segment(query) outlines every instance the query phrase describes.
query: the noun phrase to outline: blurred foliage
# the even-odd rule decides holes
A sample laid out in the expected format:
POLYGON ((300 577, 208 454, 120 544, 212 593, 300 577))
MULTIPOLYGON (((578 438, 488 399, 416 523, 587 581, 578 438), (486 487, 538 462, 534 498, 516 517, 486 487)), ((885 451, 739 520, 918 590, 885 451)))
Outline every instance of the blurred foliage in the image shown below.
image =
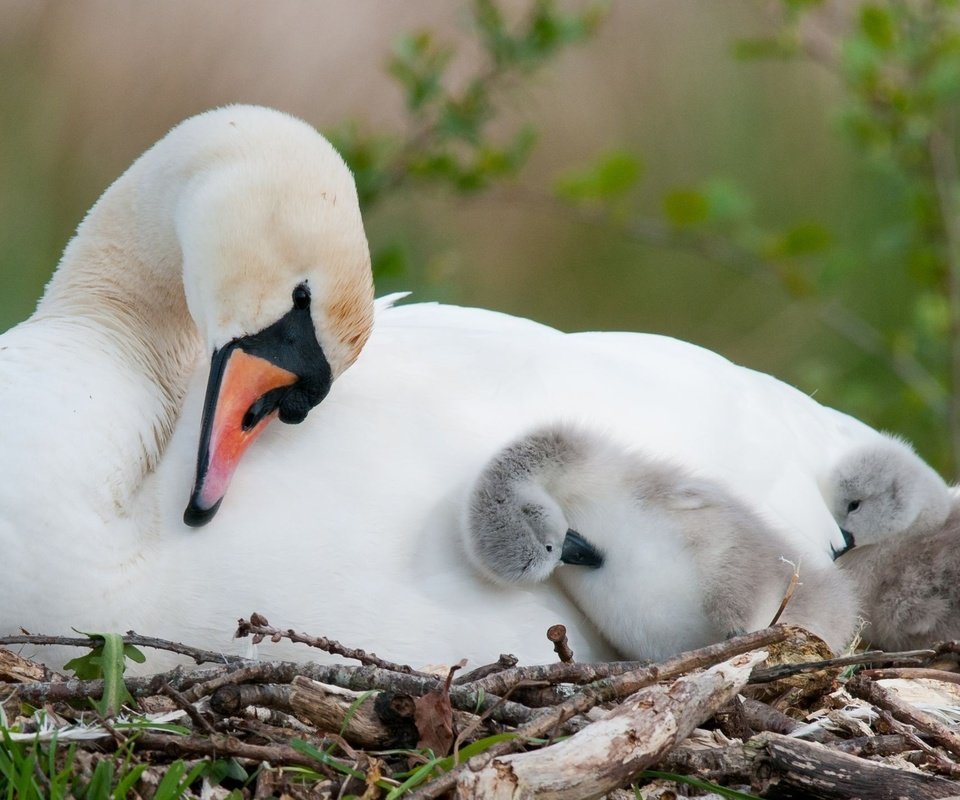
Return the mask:
POLYGON ((565 46, 586 40, 602 20, 605 6, 597 2, 581 12, 561 13, 553 0, 538 0, 517 30, 512 32, 495 0, 472 0, 472 19, 487 61, 460 86, 453 87, 447 73, 455 49, 436 40, 434 33, 424 30, 398 38, 386 68, 404 90, 410 127, 404 136, 383 136, 371 134, 354 123, 328 134, 354 172, 363 209, 368 210, 387 193, 412 180, 440 182, 466 194, 486 188, 495 180, 515 175, 524 164, 536 138, 530 127, 521 128, 504 144, 496 140, 489 129, 497 114, 496 92, 505 85, 549 62, 565 46))
MULTIPOLYGON (((605 3, 597 2, 578 12, 563 13, 553 0, 537 0, 517 29, 512 31, 495 0, 473 0, 471 7, 473 25, 486 59, 462 85, 454 85, 447 73, 455 48, 438 41, 429 29, 399 37, 386 67, 404 91, 410 126, 406 134, 390 136, 372 133, 353 123, 326 133, 354 172, 362 209, 366 212, 388 194, 411 182, 440 183, 466 195, 489 187, 494 181, 515 176, 525 162, 536 140, 532 127, 523 127, 502 144, 490 130, 498 112, 496 93, 501 89, 552 60, 565 46, 587 40, 604 17, 605 3)), ((401 274, 406 267, 405 250, 393 242, 373 253, 374 273, 379 278, 401 274)))
MULTIPOLYGON (((960 444, 960 225, 958 218, 957 126, 960 107, 960 17, 956 0, 865 2, 857 7, 844 34, 831 34, 816 25, 817 2, 781 0, 782 15, 775 35, 739 46, 740 57, 777 55, 814 61, 830 70, 843 87, 846 102, 840 110, 842 131, 878 179, 880 188, 897 205, 896 219, 873 233, 883 243, 885 260, 895 262, 909 277, 910 293, 900 299, 907 312, 901 325, 871 332, 871 342, 859 344, 901 376, 903 405, 930 417, 941 433, 935 456, 938 466, 956 475, 960 444)), ((806 285, 823 310, 837 270, 836 251, 827 227, 787 231, 779 257, 811 254, 806 285)), ((853 322, 862 330, 867 323, 854 317, 849 309, 831 309, 841 325, 853 322)), ((857 402, 871 404, 862 392, 857 402)), ((758 252, 777 266, 770 253, 758 252)))
MULTIPOLYGON (((844 30, 817 26, 822 0, 780 0, 771 34, 735 42, 734 55, 741 60, 806 60, 825 66, 842 86, 845 99, 838 133, 848 139, 895 209, 894 218, 856 241, 844 241, 840 220, 798 219, 773 230, 759 223, 755 201, 736 182, 718 177, 670 189, 661 196, 660 214, 643 213, 637 190, 645 174, 640 155, 620 149, 602 153, 592 165, 564 170, 555 181, 552 197, 576 210, 583 220, 611 227, 641 245, 691 251, 709 261, 772 285, 861 352, 874 366, 833 390, 833 401, 864 419, 910 435, 921 429, 933 433, 922 446, 939 469, 955 474, 960 446, 960 222, 957 218, 956 128, 960 109, 960 24, 956 0, 891 0, 857 5, 844 30), (888 269, 905 271, 910 292, 899 300, 910 310, 898 324, 876 324, 837 297, 836 290, 855 263, 876 260, 878 280, 888 269), (896 375, 899 399, 869 385, 878 371, 896 375)), ((356 173, 362 201, 367 208, 407 181, 426 181, 444 185, 459 193, 475 193, 519 172, 534 144, 534 131, 523 127, 503 144, 492 139, 489 128, 497 116, 496 91, 548 61, 565 45, 586 40, 603 17, 603 6, 590 6, 580 13, 561 13, 550 0, 538 0, 519 28, 511 32, 494 0, 473 0, 473 22, 487 62, 457 91, 450 87, 446 72, 454 52, 425 30, 399 39, 387 68, 404 90, 411 128, 404 136, 376 137, 351 125, 332 137, 356 173)), ((401 274, 406 267, 402 247, 389 245, 374 256, 379 276, 401 274)))

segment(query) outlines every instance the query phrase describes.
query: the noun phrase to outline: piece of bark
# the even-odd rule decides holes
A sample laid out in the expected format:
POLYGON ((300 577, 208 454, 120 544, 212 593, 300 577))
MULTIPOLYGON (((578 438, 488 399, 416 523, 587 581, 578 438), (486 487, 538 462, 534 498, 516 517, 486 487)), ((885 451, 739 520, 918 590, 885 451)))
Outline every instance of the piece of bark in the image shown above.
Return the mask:
POLYGON ((837 741, 830 744, 831 749, 844 753, 864 758, 872 756, 878 756, 882 757, 902 754, 917 748, 914 739, 904 734, 895 733, 881 735, 856 737, 851 739, 837 741))
POLYGON ((960 796, 960 783, 931 775, 899 769, 841 752, 827 746, 772 733, 763 733, 745 743, 709 750, 678 747, 657 765, 658 769, 690 774, 709 780, 749 783, 753 792, 768 798, 807 798, 811 800, 928 800, 960 796))
POLYGON ((378 749, 415 746, 417 740, 417 731, 412 718, 396 715, 388 725, 377 711, 377 695, 372 694, 360 703, 362 694, 330 685, 323 684, 298 675, 293 681, 293 690, 290 697, 290 707, 299 718, 312 724, 321 732, 338 733, 343 730, 342 736, 356 747, 378 749))
POLYGON ((0 648, 0 682, 15 683, 30 683, 49 680, 48 672, 42 665, 24 658, 13 652, 4 648, 0 648))
POLYGON ((833 655, 826 643, 810 632, 798 628, 798 634, 769 646, 770 657, 762 669, 758 668, 751 677, 751 684, 742 692, 745 696, 761 701, 782 712, 790 708, 802 707, 806 698, 818 698, 832 689, 842 667, 810 669, 809 664, 829 661, 833 655), (768 679, 777 673, 778 669, 784 669, 786 673, 774 680, 768 679), (763 678, 764 683, 754 683, 759 678, 763 678))
POLYGON ((457 797, 485 800, 541 796, 559 800, 583 800, 600 796, 629 782, 733 698, 746 683, 754 665, 766 658, 764 650, 735 657, 704 672, 679 679, 670 686, 652 686, 640 690, 626 699, 602 719, 592 723, 567 740, 535 751, 498 757, 477 770, 467 769, 460 774, 456 787, 457 797))

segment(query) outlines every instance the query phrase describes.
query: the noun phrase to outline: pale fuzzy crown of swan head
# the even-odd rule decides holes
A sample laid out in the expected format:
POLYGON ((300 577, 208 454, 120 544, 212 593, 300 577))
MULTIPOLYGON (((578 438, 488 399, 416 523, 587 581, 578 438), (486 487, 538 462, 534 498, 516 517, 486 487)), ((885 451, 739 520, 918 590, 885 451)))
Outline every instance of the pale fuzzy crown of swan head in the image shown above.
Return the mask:
POLYGON ((950 511, 952 495, 944 480, 916 454, 909 443, 892 435, 878 442, 861 446, 847 453, 835 466, 828 481, 828 499, 832 514, 842 529, 852 534, 857 545, 872 543, 890 536, 906 533, 927 533, 942 525, 950 511))
POLYGON ((335 378, 354 362, 371 332, 373 287, 369 252, 352 175, 336 150, 311 126, 284 113, 260 107, 232 106, 204 113, 179 124, 142 159, 154 173, 148 185, 164 184, 164 169, 180 186, 174 197, 159 200, 173 203, 174 224, 182 255, 185 294, 189 310, 210 350, 219 348, 234 339, 263 330, 290 310, 292 293, 300 284, 309 288, 313 304, 312 317, 318 339, 335 378))

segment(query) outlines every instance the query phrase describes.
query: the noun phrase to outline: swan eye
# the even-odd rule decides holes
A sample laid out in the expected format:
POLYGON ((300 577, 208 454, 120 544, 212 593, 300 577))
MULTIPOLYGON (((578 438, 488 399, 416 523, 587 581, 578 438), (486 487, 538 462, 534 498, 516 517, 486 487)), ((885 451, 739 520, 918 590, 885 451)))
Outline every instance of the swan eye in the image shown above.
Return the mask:
POLYGON ((311 297, 309 289, 305 284, 299 284, 293 291, 292 296, 294 307, 301 310, 309 308, 310 303, 310 297, 311 297))
POLYGON ((847 513, 852 513, 858 510, 861 504, 861 500, 854 500, 849 503, 847 509, 847 513))

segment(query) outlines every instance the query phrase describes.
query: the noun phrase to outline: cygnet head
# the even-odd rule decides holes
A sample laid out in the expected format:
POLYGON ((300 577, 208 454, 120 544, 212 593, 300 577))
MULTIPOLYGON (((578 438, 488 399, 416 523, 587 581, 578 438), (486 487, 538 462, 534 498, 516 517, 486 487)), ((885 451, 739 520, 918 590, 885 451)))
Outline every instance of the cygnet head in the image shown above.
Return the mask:
POLYGON ((234 106, 208 112, 181 123, 135 163, 128 173, 141 187, 139 216, 157 220, 155 235, 159 250, 172 222, 176 256, 181 257, 186 304, 212 357, 199 442, 196 482, 184 519, 188 525, 203 525, 215 514, 243 452, 273 418, 297 424, 327 395, 333 381, 354 362, 371 332, 373 289, 369 255, 352 174, 332 146, 308 124, 280 112, 258 107, 234 106))
POLYGON ((597 567, 603 564, 603 555, 577 532, 570 528, 561 507, 545 486, 546 478, 542 468, 546 459, 554 457, 553 447, 558 442, 533 435, 504 449, 483 470, 471 494, 463 527, 464 544, 471 561, 488 578, 502 584, 534 584, 546 580, 560 564, 597 567))
POLYGON ((941 526, 949 514, 951 502, 950 490, 941 477, 918 456, 907 442, 893 437, 885 437, 883 441, 859 447, 846 455, 838 462, 829 479, 828 497, 832 514, 851 544, 861 545, 879 541, 887 537, 908 532, 923 533, 941 526))

